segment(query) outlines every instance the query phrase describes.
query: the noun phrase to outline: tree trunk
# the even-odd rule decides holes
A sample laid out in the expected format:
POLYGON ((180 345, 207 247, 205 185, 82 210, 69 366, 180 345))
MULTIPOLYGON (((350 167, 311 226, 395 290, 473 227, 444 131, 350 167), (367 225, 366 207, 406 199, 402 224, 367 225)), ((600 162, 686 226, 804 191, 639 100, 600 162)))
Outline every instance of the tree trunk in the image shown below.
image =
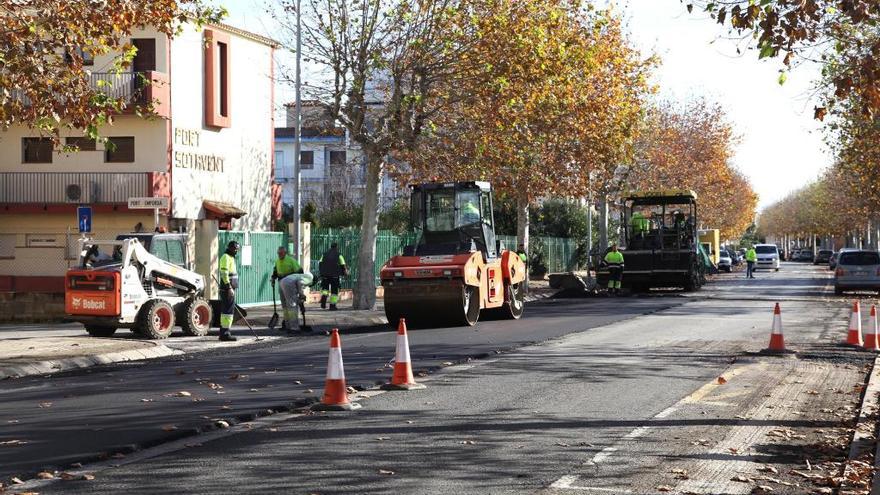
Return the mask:
POLYGON ((599 204, 599 236, 598 243, 600 258, 603 256, 608 247, 608 217, 609 211, 607 198, 604 194, 600 197, 599 204))
POLYGON ((365 149, 367 160, 361 233, 361 240, 358 263, 358 276, 353 296, 353 309, 370 310, 375 309, 376 299, 375 266, 376 262, 376 243, 378 227, 379 209, 379 199, 384 156, 372 150, 365 149))
POLYGON ((524 250, 529 254, 529 228, 530 224, 529 211, 529 204, 528 193, 524 191, 517 195, 516 201, 517 221, 517 233, 518 243, 523 246, 524 250))

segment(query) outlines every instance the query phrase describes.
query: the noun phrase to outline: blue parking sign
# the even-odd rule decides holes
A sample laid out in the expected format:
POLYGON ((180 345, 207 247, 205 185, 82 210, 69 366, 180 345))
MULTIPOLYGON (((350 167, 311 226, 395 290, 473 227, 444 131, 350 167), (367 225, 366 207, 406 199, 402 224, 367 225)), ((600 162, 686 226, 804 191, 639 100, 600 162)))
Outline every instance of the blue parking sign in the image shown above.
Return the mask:
POLYGON ((90 233, 92 230, 92 208, 88 206, 79 206, 77 209, 77 216, 78 220, 79 232, 84 233, 90 233))

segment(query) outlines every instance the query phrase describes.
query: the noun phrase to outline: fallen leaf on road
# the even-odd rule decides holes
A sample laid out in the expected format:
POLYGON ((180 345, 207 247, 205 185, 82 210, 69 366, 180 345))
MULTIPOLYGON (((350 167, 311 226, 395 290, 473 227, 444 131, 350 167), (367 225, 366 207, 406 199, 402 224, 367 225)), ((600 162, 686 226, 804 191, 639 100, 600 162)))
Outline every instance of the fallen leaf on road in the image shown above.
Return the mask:
POLYGON ((828 487, 821 487, 816 489, 816 493, 821 494, 833 494, 833 489, 828 487))
POLYGON ((14 477, 10 479, 13 484, 24 484, 24 480, 23 482, 20 478, 14 477))
POLYGON ((293 382, 296 383, 294 384, 300 385, 303 383, 299 380, 297 380, 293 382))
POLYGON ((276 428, 269 428, 268 431, 271 432, 276 432, 279 430, 276 428))
POLYGON ((241 375, 237 374, 234 374, 229 377, 230 380, 235 380, 239 379, 241 375))
POLYGON ((803 477, 804 478, 813 480, 818 479, 824 478, 825 476, 818 474, 806 473, 801 471, 795 470, 790 470, 789 473, 792 474, 803 477))
POLYGON ((383 441, 390 440, 390 437, 377 437, 376 440, 379 441, 383 441))
POLYGON ((164 425, 163 427, 162 425, 162 430, 167 432, 174 431, 178 429, 175 425, 164 425))
POLYGON ((569 447, 570 445, 566 443, 558 442, 555 444, 558 446, 565 447, 569 447))
POLYGON ((464 445, 473 445, 477 442, 475 442, 471 440, 467 440, 463 441, 459 441, 458 443, 464 445))
POLYGON ((660 492, 671 492, 673 489, 673 487, 666 485, 659 485, 655 487, 656 490, 660 492))
POLYGON ((726 380, 723 376, 719 376, 717 379, 717 384, 722 385, 726 384, 727 382, 727 378, 726 380))
POLYGON ((78 476, 74 474, 67 472, 63 472, 58 476, 63 480, 68 480, 66 481, 78 479, 78 476))
POLYGON ((394 475, 395 473, 394 471, 382 469, 378 469, 378 474, 387 475, 394 475))
POLYGON ((755 487, 754 487, 751 493, 757 493, 755 494, 766 493, 770 493, 774 491, 772 487, 765 485, 759 485, 755 487))
POLYGON ((248 391, 253 392, 259 392, 259 389, 255 388, 252 388, 248 391))
POLYGON ((410 420, 407 420, 406 423, 409 424, 414 424, 414 421, 410 420))
POLYGON ((73 468, 79 469, 77 468, 82 468, 82 463, 76 462, 77 463, 72 463, 70 466, 73 468))
POLYGON ((225 388, 221 385, 216 383, 211 382, 207 382, 206 385, 213 390, 219 390, 225 388))
POLYGON ((85 473, 82 475, 82 479, 87 481, 91 481, 95 479, 95 477, 93 474, 85 473))
POLYGON ((304 393, 309 394, 313 393, 314 392, 313 389, 306 389, 304 393))
POLYGON ((27 444, 27 442, 26 441, 18 440, 7 440, 9 441, 4 441, 0 442, 0 446, 19 446, 27 444))
POLYGON ((51 402, 43 402, 38 405, 39 408, 47 408, 51 407, 53 403, 51 402))
POLYGON ((155 401, 153 399, 143 398, 139 401, 146 403, 155 401))
POLYGON ((231 408, 231 407, 227 405, 224 405, 219 408, 222 410, 230 410, 231 408))
POLYGON ((419 371, 416 375, 420 377, 427 377, 428 375, 429 374, 425 371, 419 371))
POLYGON ((778 473, 778 469, 772 466, 763 466, 756 469, 760 472, 765 472, 769 473, 776 474, 778 473))
POLYGON ((20 421, 16 419, 12 419, 14 420, 8 420, 7 423, 10 424, 18 424, 20 421))
POLYGON ((675 475, 675 479, 680 480, 685 480, 689 479, 689 477, 687 471, 683 469, 673 469, 672 468, 671 473, 675 475))
POLYGON ((806 392, 806 393, 810 395, 819 395, 819 392, 815 390, 810 390, 806 392))
POLYGON ((452 366, 454 363, 447 361, 440 364, 443 366, 452 366))
POLYGON ((220 428, 229 428, 230 424, 226 421, 224 420, 220 420, 216 422, 215 421, 215 425, 220 428))
POLYGON ((37 473, 36 477, 45 480, 54 479, 55 477, 53 473, 47 471, 44 471, 37 473))
POLYGON ((186 391, 180 391, 175 394, 175 395, 179 397, 191 397, 192 394, 190 392, 186 391))
POLYGON ((733 454, 738 454, 739 452, 740 451, 736 448, 731 448, 727 449, 733 454))
POLYGON ((752 479, 742 475, 737 475, 733 477, 732 476, 731 481, 733 481, 747 483, 749 483, 753 481, 752 479))

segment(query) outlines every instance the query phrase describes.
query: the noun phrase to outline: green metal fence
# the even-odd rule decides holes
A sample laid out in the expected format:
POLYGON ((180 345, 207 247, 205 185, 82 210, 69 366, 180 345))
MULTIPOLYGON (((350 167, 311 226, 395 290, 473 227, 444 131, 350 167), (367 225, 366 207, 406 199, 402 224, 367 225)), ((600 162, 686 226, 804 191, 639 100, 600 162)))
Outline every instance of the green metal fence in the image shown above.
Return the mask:
POLYGON ((278 232, 266 232, 220 231, 218 236, 220 255, 222 255, 228 242, 234 240, 240 243, 242 248, 236 260, 239 277, 239 288, 236 292, 237 303, 241 305, 256 305, 270 303, 272 299, 271 275, 273 271, 277 247, 288 243, 286 234, 278 232), (250 260, 246 259, 245 250, 250 250, 250 260), (249 265, 244 263, 250 261, 249 265))
MULTIPOLYGON (((334 241, 338 243, 340 253, 346 260, 350 273, 341 280, 341 288, 352 288, 357 279, 358 269, 358 252, 360 245, 360 229, 313 229, 311 235, 311 271, 316 274, 319 272, 318 267, 321 257, 334 241)), ((573 239, 549 237, 532 237, 536 248, 539 243, 545 254, 546 264, 549 272, 571 271, 577 269, 577 241, 573 239)), ((417 241, 417 233, 396 234, 390 231, 379 231, 377 238, 375 276, 378 285, 379 270, 390 258, 401 253, 404 247, 417 241)), ((516 236, 500 235, 496 237, 503 242, 506 249, 515 250, 518 245, 516 236)))

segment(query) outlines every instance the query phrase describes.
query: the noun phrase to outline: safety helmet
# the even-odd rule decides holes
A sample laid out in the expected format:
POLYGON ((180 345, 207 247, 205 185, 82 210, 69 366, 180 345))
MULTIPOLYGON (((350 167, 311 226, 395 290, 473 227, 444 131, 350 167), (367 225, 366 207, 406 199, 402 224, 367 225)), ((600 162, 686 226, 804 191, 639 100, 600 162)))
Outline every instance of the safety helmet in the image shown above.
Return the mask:
POLYGON ((236 241, 230 241, 227 245, 226 251, 229 252, 235 252, 239 251, 240 247, 240 244, 236 241))

